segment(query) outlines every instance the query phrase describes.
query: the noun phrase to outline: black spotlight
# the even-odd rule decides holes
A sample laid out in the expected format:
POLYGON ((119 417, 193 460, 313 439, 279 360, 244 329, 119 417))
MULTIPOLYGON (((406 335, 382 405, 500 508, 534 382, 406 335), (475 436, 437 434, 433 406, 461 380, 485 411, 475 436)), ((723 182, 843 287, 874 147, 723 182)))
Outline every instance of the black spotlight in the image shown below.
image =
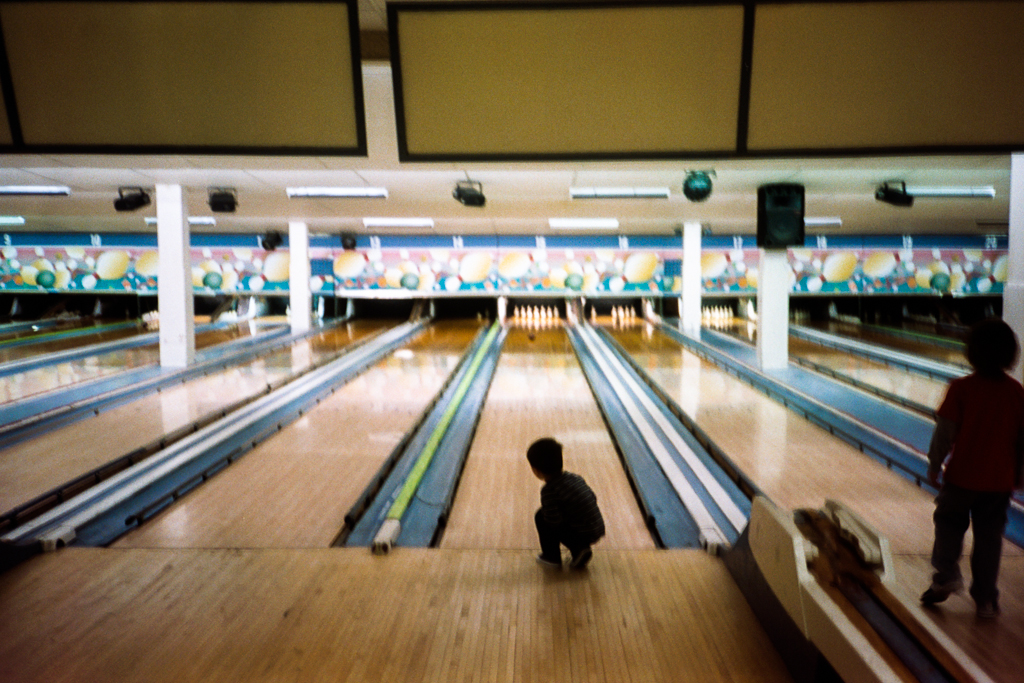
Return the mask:
POLYGON ((875 191, 875 199, 899 207, 911 207, 914 201, 914 197, 906 193, 905 183, 900 182, 898 183, 885 183, 875 191))
POLYGON ((711 176, 715 172, 693 171, 689 171, 683 183, 683 192, 687 199, 694 202, 701 202, 707 199, 712 193, 712 185, 711 176))
POLYGON ((341 243, 344 250, 352 250, 356 249, 357 243, 356 236, 352 234, 347 233, 341 235, 341 243))
POLYGON ((457 182, 453 195, 462 205, 480 207, 485 205, 485 197, 482 191, 482 183, 468 180, 457 182))
POLYGON ((133 211, 150 204, 151 200, 149 194, 139 187, 123 187, 119 189, 119 197, 114 200, 114 207, 116 211, 133 211))
POLYGON ((264 250, 269 251, 274 251, 275 249, 283 244, 283 236, 278 232, 272 231, 265 234, 261 239, 261 245, 264 250))
POLYGON ((209 206, 213 212, 226 213, 230 213, 235 211, 237 206, 237 197, 234 189, 226 188, 209 188, 209 206))

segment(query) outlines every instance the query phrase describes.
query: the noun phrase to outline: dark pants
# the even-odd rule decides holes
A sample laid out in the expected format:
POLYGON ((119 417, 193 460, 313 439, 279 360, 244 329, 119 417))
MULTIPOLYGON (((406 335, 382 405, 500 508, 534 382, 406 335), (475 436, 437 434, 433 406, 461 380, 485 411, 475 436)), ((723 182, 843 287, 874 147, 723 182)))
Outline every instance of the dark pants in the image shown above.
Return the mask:
POLYGON ((565 545, 570 551, 574 557, 585 548, 592 544, 565 527, 551 525, 546 521, 540 509, 535 513, 535 520, 543 556, 555 560, 561 557, 560 545, 565 545))
POLYGON ((997 580, 999 569, 1004 528, 1007 520, 1007 511, 1010 497, 1009 493, 971 491, 945 482, 936 498, 936 509, 933 517, 935 525, 935 539, 932 555, 932 564, 936 571, 933 577, 935 584, 946 584, 961 578, 958 562, 962 553, 964 535, 970 525, 973 529, 974 542, 971 554, 972 585, 969 592, 976 602, 995 601, 998 597, 997 580))

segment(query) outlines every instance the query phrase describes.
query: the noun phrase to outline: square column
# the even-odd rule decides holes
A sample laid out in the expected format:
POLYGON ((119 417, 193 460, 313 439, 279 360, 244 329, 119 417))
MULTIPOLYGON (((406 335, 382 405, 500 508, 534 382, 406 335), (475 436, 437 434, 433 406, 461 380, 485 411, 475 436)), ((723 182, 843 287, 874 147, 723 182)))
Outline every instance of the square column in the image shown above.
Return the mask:
POLYGON ((791 271, 786 250, 767 250, 761 249, 757 297, 758 320, 757 326, 757 356, 760 369, 765 370, 785 369, 788 364, 788 320, 791 271))
POLYGON ((311 267, 309 252, 309 240, 307 223, 299 221, 290 221, 289 226, 289 297, 290 310, 289 319, 292 333, 304 333, 311 329, 311 314, 312 302, 310 285, 311 267))
POLYGON ((162 367, 187 367, 195 361, 194 307, 190 237, 181 185, 156 184, 156 189, 159 268, 158 296, 160 360, 162 367))
MULTIPOLYGON (((1015 332, 1020 342, 1024 343, 1024 152, 1011 155, 1009 228, 1008 233, 1008 277, 1004 287, 1003 298, 1003 319, 1015 332)), ((1023 379, 1022 362, 1019 357, 1017 363, 1010 374, 1019 380, 1023 379)))
POLYGON ((686 334, 699 335, 701 323, 701 306, 702 302, 701 279, 701 254, 702 244, 701 235, 702 227, 700 223, 694 222, 685 222, 683 232, 683 243, 682 280, 680 310, 680 316, 682 329, 686 334))

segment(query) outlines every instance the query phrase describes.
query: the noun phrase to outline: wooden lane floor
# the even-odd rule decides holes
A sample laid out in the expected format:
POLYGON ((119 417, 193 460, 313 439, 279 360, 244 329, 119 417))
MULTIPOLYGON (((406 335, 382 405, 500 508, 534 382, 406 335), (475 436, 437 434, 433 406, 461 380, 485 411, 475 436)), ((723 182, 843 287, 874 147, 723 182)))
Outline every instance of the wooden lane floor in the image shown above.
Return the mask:
POLYGON ((357 321, 329 331, 250 362, 164 389, 21 443, 0 450, 0 511, 7 511, 70 480, 162 437, 226 406, 263 391, 267 385, 334 353, 354 342, 395 323, 391 321, 357 321))
MULTIPOLYGON (((922 593, 930 581, 929 559, 933 537, 933 496, 925 491, 746 384, 682 348, 678 343, 656 332, 651 334, 639 326, 614 334, 640 365, 772 500, 785 509, 820 508, 826 498, 838 499, 853 509, 889 539, 898 567, 899 581, 912 601, 922 593)), ((974 605, 966 595, 955 596, 933 613, 937 623, 955 638, 997 681, 1012 680, 1024 667, 1024 551, 1005 542, 1000 579, 1002 616, 992 624, 980 622, 974 616, 974 605)), ((961 566, 969 582, 970 568, 965 557, 961 566)), ((969 532, 964 546, 969 552, 971 541, 969 532)))
POLYGON ((509 332, 466 463, 449 520, 441 542, 443 548, 539 548, 534 519, 542 483, 533 474, 525 458, 527 448, 534 440, 551 435, 564 445, 565 468, 581 474, 594 489, 606 521, 607 534, 597 547, 599 553, 608 548, 650 548, 654 545, 598 407, 563 329, 530 330, 514 327, 509 332))
POLYGON ((115 544, 119 548, 187 547, 328 547, 343 526, 344 516, 388 456, 446 380, 481 326, 476 321, 441 321, 404 347, 345 385, 306 414, 252 450, 240 460, 115 544))
MULTIPOLYGON (((97 355, 80 358, 7 376, 0 379, 0 404, 55 390, 102 377, 114 375, 127 369, 157 364, 160 359, 159 344, 155 341, 150 345, 113 351, 97 355)), ((254 334, 259 331, 246 323, 220 329, 203 331, 196 334, 196 349, 202 349, 254 334)), ((58 347, 49 352, 55 352, 65 349, 58 347)))
POLYGON ((195 549, 125 550, 69 548, 55 555, 41 556, 0 576, 0 660, 5 683, 86 683, 109 681, 124 683, 254 683, 266 681, 413 682, 629 683, 749 681, 772 683, 791 680, 763 632, 748 629, 753 615, 722 564, 693 551, 609 550, 603 562, 579 573, 543 571, 523 551, 399 549, 380 557, 362 549, 195 549))

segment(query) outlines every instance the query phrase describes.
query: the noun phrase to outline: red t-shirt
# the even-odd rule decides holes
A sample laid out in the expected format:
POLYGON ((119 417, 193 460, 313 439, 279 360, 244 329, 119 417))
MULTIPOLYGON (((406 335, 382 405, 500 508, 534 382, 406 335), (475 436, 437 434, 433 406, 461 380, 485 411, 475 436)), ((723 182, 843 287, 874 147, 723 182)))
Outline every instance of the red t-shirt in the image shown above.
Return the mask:
POLYGON ((998 378, 986 377, 975 374, 953 380, 938 411, 938 415, 957 424, 959 428, 951 455, 946 464, 944 479, 957 486, 975 491, 1004 492, 1013 491, 1015 484, 1016 445, 1024 426, 1024 386, 1002 372, 998 378))

